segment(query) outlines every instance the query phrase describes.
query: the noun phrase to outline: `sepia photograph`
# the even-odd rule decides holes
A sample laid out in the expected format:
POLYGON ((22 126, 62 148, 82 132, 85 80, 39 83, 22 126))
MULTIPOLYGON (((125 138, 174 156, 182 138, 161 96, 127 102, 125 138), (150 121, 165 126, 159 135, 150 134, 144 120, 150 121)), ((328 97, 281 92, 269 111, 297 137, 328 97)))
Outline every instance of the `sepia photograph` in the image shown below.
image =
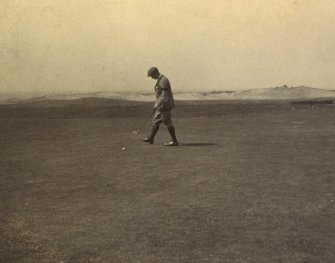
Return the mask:
POLYGON ((0 13, 0 263, 334 263, 335 258, 335 0, 209 0, 1 0, 0 13))

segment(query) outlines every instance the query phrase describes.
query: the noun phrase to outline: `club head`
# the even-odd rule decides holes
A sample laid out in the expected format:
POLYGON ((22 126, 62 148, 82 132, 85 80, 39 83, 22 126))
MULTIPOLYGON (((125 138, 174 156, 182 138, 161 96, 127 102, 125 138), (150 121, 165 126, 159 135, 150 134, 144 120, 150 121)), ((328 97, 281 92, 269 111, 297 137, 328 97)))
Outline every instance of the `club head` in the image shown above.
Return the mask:
POLYGON ((133 132, 132 130, 133 134, 138 134, 139 130, 133 130, 133 132))

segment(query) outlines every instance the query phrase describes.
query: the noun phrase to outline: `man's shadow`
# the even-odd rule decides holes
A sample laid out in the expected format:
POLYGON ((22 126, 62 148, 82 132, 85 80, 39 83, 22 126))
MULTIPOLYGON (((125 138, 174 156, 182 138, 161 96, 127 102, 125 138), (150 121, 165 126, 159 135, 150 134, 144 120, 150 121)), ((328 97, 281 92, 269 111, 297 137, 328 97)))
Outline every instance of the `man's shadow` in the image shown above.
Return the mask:
POLYGON ((179 143, 180 146, 191 146, 195 147, 208 146, 215 146, 219 145, 215 143, 204 142, 201 142, 197 143, 179 143))

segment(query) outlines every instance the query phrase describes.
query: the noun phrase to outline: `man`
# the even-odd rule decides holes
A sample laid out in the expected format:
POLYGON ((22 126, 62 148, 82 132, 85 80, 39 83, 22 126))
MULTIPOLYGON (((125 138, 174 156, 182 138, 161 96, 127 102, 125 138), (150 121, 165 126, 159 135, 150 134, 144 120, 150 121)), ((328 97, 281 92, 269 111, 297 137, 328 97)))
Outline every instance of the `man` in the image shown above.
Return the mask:
POLYGON ((169 133, 171 137, 171 142, 163 144, 166 146, 178 146, 178 142, 175 133, 175 129, 172 123, 171 116, 171 111, 175 105, 170 83, 168 79, 163 75, 159 71, 156 67, 153 67, 148 70, 148 77, 150 77, 157 80, 155 87, 156 101, 153 108, 156 111, 152 120, 152 124, 153 124, 150 135, 146 138, 142 139, 142 141, 152 144, 154 143, 154 138, 156 134, 159 129, 161 122, 166 126, 169 133))

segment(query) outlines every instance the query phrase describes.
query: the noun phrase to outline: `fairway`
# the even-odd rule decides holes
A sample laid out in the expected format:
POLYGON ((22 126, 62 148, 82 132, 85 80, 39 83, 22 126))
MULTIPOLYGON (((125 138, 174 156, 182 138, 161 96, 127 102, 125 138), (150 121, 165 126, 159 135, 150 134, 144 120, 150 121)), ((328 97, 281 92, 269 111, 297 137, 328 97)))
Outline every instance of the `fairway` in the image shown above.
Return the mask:
POLYGON ((261 106, 255 112, 243 110, 243 105, 237 105, 228 112, 198 117, 196 108, 186 118, 176 112, 174 122, 180 147, 163 147, 163 143, 169 140, 168 133, 163 125, 159 131, 154 146, 141 143, 140 136, 146 136, 150 123, 138 136, 132 133, 143 121, 144 117, 120 118, 31 118, 5 117, 0 119, 0 199, 0 262, 12 263, 23 262, 35 263, 44 262, 70 263, 105 262, 167 263, 178 262, 253 262, 258 263, 285 262, 296 263, 335 262, 335 162, 335 107, 327 106, 298 108, 284 107, 273 110, 261 106))

